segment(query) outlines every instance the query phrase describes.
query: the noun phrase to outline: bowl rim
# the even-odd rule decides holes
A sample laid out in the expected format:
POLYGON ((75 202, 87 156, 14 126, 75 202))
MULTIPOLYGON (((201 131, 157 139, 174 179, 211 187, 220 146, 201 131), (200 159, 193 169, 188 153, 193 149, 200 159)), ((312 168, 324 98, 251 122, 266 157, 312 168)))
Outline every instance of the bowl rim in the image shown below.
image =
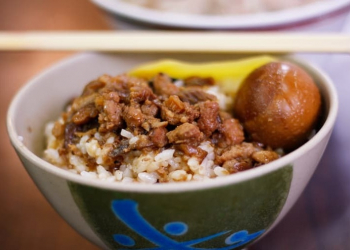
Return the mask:
POLYGON ((182 192, 200 190, 211 188, 216 188, 234 184, 253 179, 289 165, 296 159, 302 155, 308 152, 325 138, 332 130, 336 120, 338 109, 338 96, 332 80, 321 70, 313 64, 297 58, 291 57, 287 57, 289 60, 294 62, 316 75, 323 82, 322 86, 329 94, 329 111, 324 124, 315 136, 297 149, 286 155, 274 161, 263 166, 248 170, 224 177, 195 182, 167 183, 163 183, 154 185, 142 183, 121 183, 115 182, 111 183, 100 180, 89 179, 53 165, 38 156, 32 152, 24 145, 16 131, 14 123, 14 118, 20 107, 21 100, 26 97, 26 93, 40 83, 42 78, 48 74, 87 59, 100 54, 98 53, 81 53, 68 57, 49 67, 30 80, 20 88, 13 98, 8 109, 6 121, 8 134, 13 147, 15 148, 18 154, 31 162, 32 164, 49 173, 69 181, 92 187, 103 189, 127 192, 150 193, 167 193, 182 192))
POLYGON ((276 27, 302 22, 318 18, 339 11, 344 8, 350 6, 350 0, 337 0, 319 1, 296 7, 272 12, 267 12, 248 14, 223 16, 175 13, 151 9, 125 2, 121 0, 89 0, 101 8, 113 14, 142 23, 178 28, 213 29, 258 29, 276 27))

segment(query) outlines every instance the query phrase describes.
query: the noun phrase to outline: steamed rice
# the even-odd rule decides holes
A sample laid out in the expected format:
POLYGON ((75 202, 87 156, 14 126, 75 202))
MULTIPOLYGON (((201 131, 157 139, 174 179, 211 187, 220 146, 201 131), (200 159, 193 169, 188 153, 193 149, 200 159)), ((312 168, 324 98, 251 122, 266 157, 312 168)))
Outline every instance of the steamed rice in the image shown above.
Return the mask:
MULTIPOLYGON (((209 153, 200 164, 198 159, 194 157, 173 157, 175 149, 165 149, 159 153, 153 152, 146 155, 139 155, 141 152, 133 152, 126 158, 125 163, 121 165, 120 169, 113 173, 108 170, 108 167, 104 167, 106 158, 114 139, 113 137, 108 138, 105 145, 100 146, 101 138, 99 132, 91 136, 86 135, 81 138, 77 146, 82 153, 86 154, 95 159, 98 165, 95 170, 90 170, 87 165, 85 160, 79 156, 73 155, 68 156, 70 167, 65 165, 63 160, 55 146, 57 142, 52 134, 52 129, 55 122, 51 122, 46 125, 45 133, 46 135, 48 148, 44 152, 44 158, 53 164, 62 168, 90 179, 99 179, 111 182, 140 182, 154 184, 161 178, 155 171, 162 167, 169 167, 169 172, 163 181, 166 182, 172 182, 196 180, 201 180, 229 175, 227 170, 219 166, 214 164, 214 148, 209 140, 201 143, 199 147, 209 153)), ((130 139, 130 141, 137 138, 127 131, 122 130, 121 135, 130 139)))
POLYGON ((277 0, 123 0, 126 2, 148 8, 166 12, 183 13, 201 15, 234 15, 269 12, 292 8, 320 1, 331 1, 329 0, 283 0, 285 1, 277 0))
MULTIPOLYGON (((72 113, 77 106, 81 106, 74 116, 82 110, 92 112, 91 109, 83 109, 91 105, 91 96, 96 97, 96 93, 85 89, 80 100, 78 98, 73 102, 56 122, 49 122, 46 126, 45 131, 47 146, 44 152, 44 158, 49 162, 59 167, 88 179, 97 179, 109 182, 115 182, 130 183, 137 182, 150 184, 168 182, 197 181, 226 176, 230 174, 263 164, 255 159, 253 153, 266 152, 272 156, 271 161, 279 156, 275 152, 258 144, 243 142, 244 137, 241 125, 236 121, 225 111, 232 106, 232 99, 221 92, 217 86, 210 86, 194 93, 211 99, 205 103, 213 104, 225 114, 220 118, 218 113, 213 117, 217 124, 220 119, 220 124, 227 120, 232 127, 224 128, 230 133, 238 133, 239 142, 228 144, 224 132, 218 132, 219 128, 209 134, 216 132, 216 138, 212 138, 208 135, 204 136, 205 132, 201 132, 201 139, 189 146, 198 153, 187 155, 183 149, 177 147, 176 141, 171 143, 169 137, 165 146, 151 146, 144 148, 138 149, 137 145, 145 141, 145 137, 150 136, 151 132, 161 127, 167 131, 167 136, 186 123, 198 129, 200 121, 196 118, 191 124, 187 123, 187 113, 176 121, 179 125, 177 127, 163 117, 155 116, 145 116, 152 121, 151 125, 145 124, 133 131, 130 127, 126 126, 127 120, 116 129, 108 130, 108 125, 100 123, 99 127, 90 128, 84 131, 78 130, 67 136, 70 142, 65 138, 69 124, 72 124, 72 113), (237 161, 231 157, 218 163, 216 157, 230 153, 237 154, 237 161), (225 145, 225 149, 216 145, 215 141, 225 145), (110 155, 116 150, 118 151, 117 157, 110 155), (86 100, 90 101, 85 106, 80 103, 86 100), (124 151, 126 145, 132 149, 124 151), (244 164, 237 167, 233 164, 244 164), (173 125, 166 127, 168 122, 173 125), (68 137, 75 135, 74 139, 68 137), (118 160, 120 155, 123 160, 118 160), (88 91, 89 95, 83 94, 88 91), (230 152, 231 148, 236 151, 230 152), (149 135, 144 134, 149 131, 149 135), (62 135, 57 135, 58 131, 62 135)), ((147 83, 138 79, 126 77, 122 75, 114 78, 107 76, 99 77, 97 84, 103 84, 108 90, 113 86, 123 86, 129 90, 138 90, 142 87, 148 90, 147 83), (126 81, 130 86, 119 85, 119 81, 126 81)), ((159 75, 159 81, 163 81, 162 84, 168 84, 169 88, 174 86, 180 90, 186 89, 182 80, 175 80, 172 84, 169 78, 163 75, 159 75)), ((174 95, 168 97, 164 95, 155 100, 158 106, 163 105, 174 95)), ((174 103, 184 105, 188 108, 193 106, 184 103, 173 97, 174 103)), ((85 118, 78 117, 80 123, 73 126, 85 126, 85 118)), ((109 98, 116 98, 117 92, 107 92, 109 98)), ((170 119, 174 119, 173 114, 167 109, 167 113, 163 113, 170 119)), ((195 102, 193 112, 198 113, 201 108, 195 102)), ((96 80, 91 88, 95 91, 96 80)), ((126 104, 122 104, 123 109, 127 110, 126 104)), ((167 87, 160 90, 168 91, 167 87)), ((189 142, 179 142, 187 145, 189 142)), ((192 96, 185 96, 185 98, 192 98, 192 96)), ((143 91, 140 96, 144 97, 143 91)), ((98 118, 100 122, 101 114, 98 118)))

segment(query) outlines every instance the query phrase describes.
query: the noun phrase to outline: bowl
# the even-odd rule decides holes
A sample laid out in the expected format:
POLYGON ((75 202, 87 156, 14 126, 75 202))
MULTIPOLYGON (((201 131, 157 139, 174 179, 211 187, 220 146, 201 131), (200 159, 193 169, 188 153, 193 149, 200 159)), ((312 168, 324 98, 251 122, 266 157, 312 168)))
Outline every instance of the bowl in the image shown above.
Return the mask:
POLYGON ((192 29, 212 29, 259 30, 282 29, 300 31, 312 30, 323 31, 336 31, 340 29, 347 15, 350 5, 350 0, 319 1, 291 8, 268 12, 240 14, 241 15, 211 15, 184 13, 169 12, 143 7, 120 0, 90 0, 96 5, 110 13, 114 18, 109 19, 114 27, 129 29, 152 28, 169 28, 192 29))
MULTIPOLYGON (((8 133, 12 144, 25 168, 42 193, 60 215, 79 233, 103 249, 195 249, 199 248, 232 249, 239 249, 251 244, 269 231, 285 216, 302 192, 315 170, 329 140, 336 118, 338 107, 337 94, 332 82, 324 72, 306 62, 291 58, 284 58, 298 64, 310 73, 318 84, 322 96, 324 120, 320 129, 310 140, 296 150, 277 160, 263 166, 228 176, 200 182, 174 183, 157 184, 153 185, 133 183, 110 183, 99 180, 91 180, 52 165, 41 158, 44 147, 44 125, 49 121, 56 119, 69 99, 79 94, 86 83, 105 73, 113 75, 123 72, 141 63, 170 56, 161 54, 122 54, 118 55, 110 54, 86 53, 72 56, 48 69, 27 83, 14 98, 8 110, 7 121, 8 133)), ((170 55, 175 59, 191 61, 208 61, 232 58, 232 55, 178 55, 170 55)))

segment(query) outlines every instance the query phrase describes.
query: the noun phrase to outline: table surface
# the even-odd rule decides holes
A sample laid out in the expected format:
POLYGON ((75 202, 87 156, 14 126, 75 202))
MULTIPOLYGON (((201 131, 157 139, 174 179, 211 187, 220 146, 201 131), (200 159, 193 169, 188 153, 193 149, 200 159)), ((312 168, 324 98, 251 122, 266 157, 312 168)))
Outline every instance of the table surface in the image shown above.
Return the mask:
MULTIPOLYGON (((267 236, 249 248, 254 250, 261 249, 278 250, 282 249, 325 250, 333 250, 350 249, 350 145, 350 120, 348 108, 350 103, 350 73, 350 59, 348 55, 317 55, 308 58, 318 63, 323 62, 320 66, 324 68, 334 80, 339 91, 340 103, 339 117, 335 129, 323 158, 309 184, 296 204, 278 226, 271 231, 267 236)), ((78 249, 92 250, 97 248, 73 230, 53 209, 43 197, 25 171, 10 144, 7 134, 5 121, 7 109, 12 97, 25 82, 47 66, 69 55, 71 53, 53 52, 0 52, 0 135, 2 139, 0 146, 0 168, 2 173, 0 177, 0 243, 1 249, 63 249, 67 250, 78 249)), ((81 30, 110 29, 103 13, 87 0, 64 0, 56 1, 34 0, 12 0, 10 1, 0 1, 0 30, 14 30, 18 31, 29 30, 81 30)), ((350 21, 347 28, 350 32, 350 21)))

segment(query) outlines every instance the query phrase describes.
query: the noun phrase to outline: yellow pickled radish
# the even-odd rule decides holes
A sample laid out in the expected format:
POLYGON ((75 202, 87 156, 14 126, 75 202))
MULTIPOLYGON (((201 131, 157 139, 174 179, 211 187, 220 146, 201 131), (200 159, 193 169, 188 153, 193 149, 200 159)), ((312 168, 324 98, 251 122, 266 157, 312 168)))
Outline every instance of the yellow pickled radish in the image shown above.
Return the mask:
POLYGON ((127 73, 132 76, 150 79, 160 72, 168 75, 173 78, 184 79, 193 76, 206 78, 207 77, 211 77, 215 80, 217 84, 221 86, 223 92, 227 94, 234 95, 237 91, 242 81, 254 70, 266 64, 277 60, 276 58, 269 56, 257 56, 243 59, 202 63, 191 63, 168 59, 147 63, 133 69, 127 73))

